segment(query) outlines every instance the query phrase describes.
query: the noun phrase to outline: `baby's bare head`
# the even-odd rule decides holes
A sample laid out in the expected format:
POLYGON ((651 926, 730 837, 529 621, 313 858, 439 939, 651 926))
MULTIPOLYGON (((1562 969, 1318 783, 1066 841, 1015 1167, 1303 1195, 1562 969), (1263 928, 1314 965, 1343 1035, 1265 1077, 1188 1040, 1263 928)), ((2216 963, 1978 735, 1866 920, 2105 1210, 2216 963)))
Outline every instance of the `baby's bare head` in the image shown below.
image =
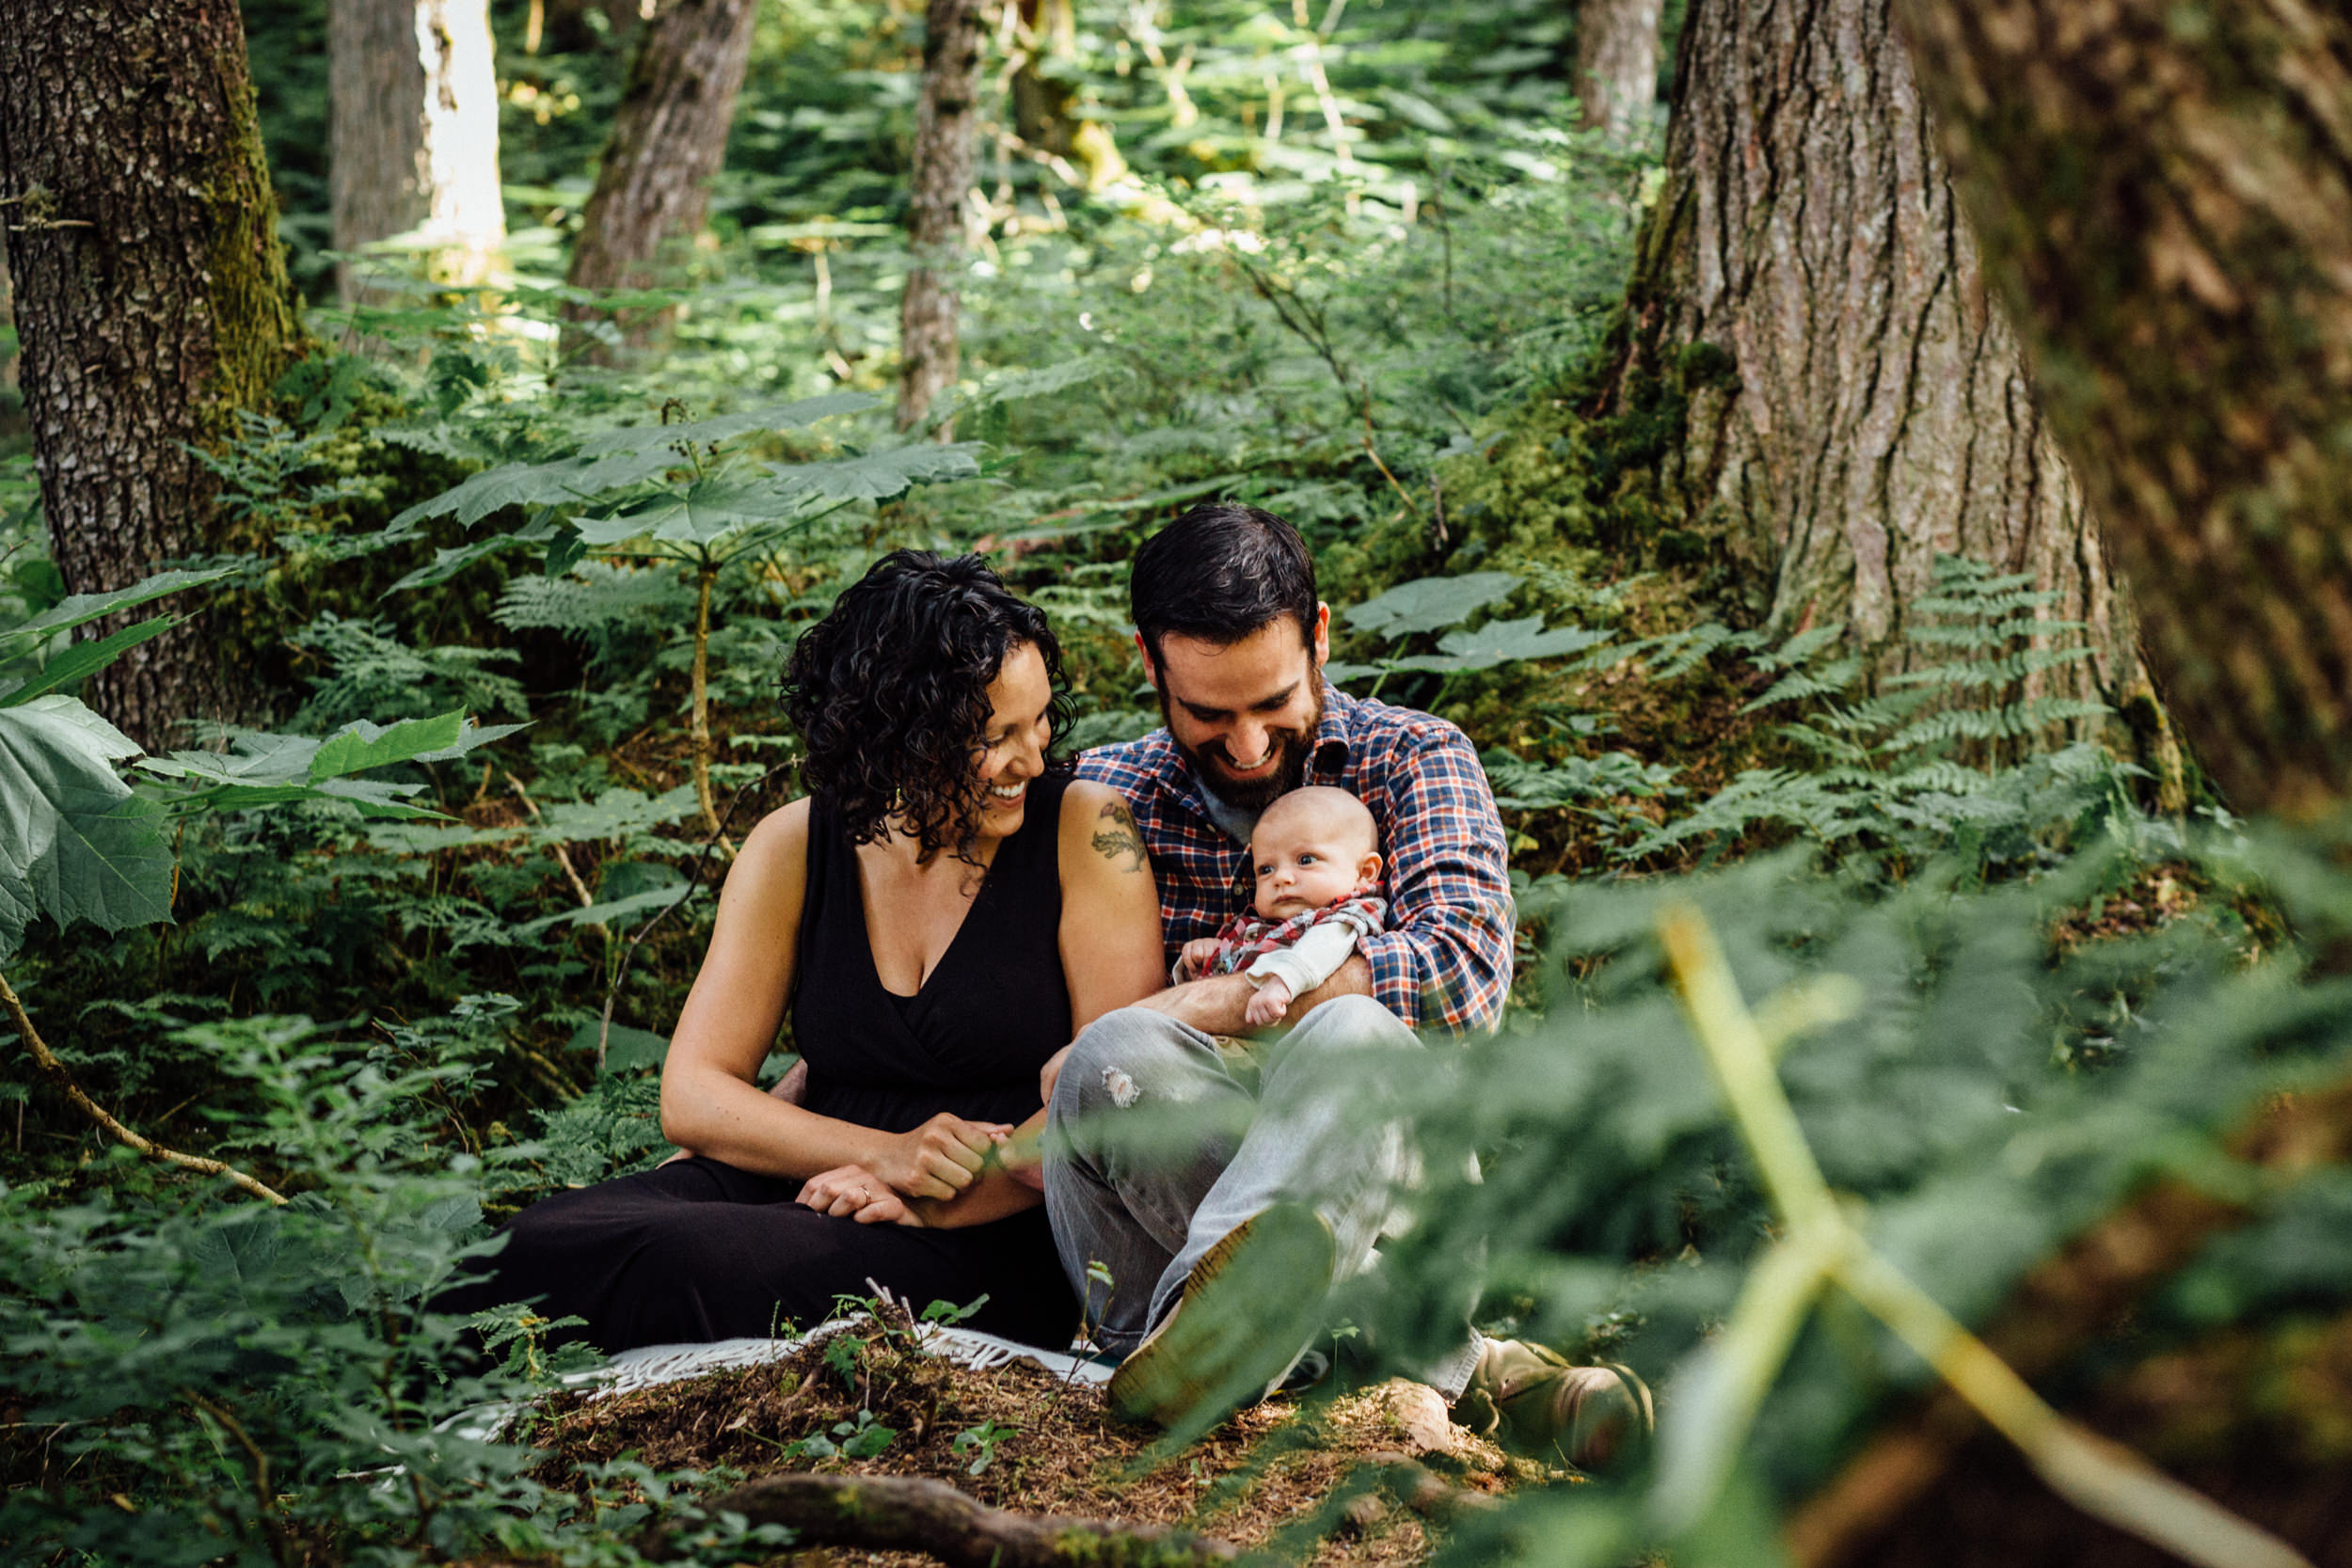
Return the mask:
POLYGON ((1250 849, 1256 879, 1255 911, 1263 918, 1283 919, 1335 903, 1380 877, 1377 826, 1364 803, 1342 789, 1310 785, 1282 795, 1267 807, 1253 830, 1250 849))

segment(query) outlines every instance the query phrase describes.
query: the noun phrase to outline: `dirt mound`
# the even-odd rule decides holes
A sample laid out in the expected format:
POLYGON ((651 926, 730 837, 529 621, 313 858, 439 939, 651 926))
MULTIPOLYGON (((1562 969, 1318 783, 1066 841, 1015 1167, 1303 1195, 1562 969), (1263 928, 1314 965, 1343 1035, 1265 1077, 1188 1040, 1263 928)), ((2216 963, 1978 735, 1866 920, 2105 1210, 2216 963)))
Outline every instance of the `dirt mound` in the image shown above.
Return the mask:
POLYGON ((550 1402, 535 1440, 550 1452, 541 1479, 558 1486, 574 1468, 629 1455, 658 1469, 723 1470, 745 1480, 784 1471, 919 1477, 947 1481, 986 1505, 1013 1512, 1183 1526, 1249 1547, 1273 1544, 1286 1556, 1331 1565, 1421 1562, 1448 1515, 1520 1482, 1570 1475, 1511 1456, 1456 1427, 1431 1447, 1430 1394, 1405 1383, 1271 1401, 1239 1415, 1193 1447, 1168 1454, 1154 1449, 1156 1432, 1112 1418, 1096 1385, 1064 1380, 1025 1362, 980 1371, 915 1350, 913 1323, 888 1323, 886 1316, 774 1362, 601 1399, 573 1392, 550 1402))

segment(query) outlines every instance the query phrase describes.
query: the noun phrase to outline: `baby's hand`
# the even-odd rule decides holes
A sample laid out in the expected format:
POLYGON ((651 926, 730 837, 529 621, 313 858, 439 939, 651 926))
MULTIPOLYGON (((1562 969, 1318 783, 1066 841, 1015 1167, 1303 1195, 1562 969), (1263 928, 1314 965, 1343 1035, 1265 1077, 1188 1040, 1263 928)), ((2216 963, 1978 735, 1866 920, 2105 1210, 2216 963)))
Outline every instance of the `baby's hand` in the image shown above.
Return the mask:
POLYGON ((1192 940, 1184 943, 1180 951, 1177 972, 1180 978, 1186 980, 1198 978, 1206 974, 1217 956, 1219 944, 1215 937, 1204 937, 1192 940))
POLYGON ((1287 982, 1277 976, 1269 976, 1256 990, 1248 1002, 1245 1010, 1245 1021, 1251 1028, 1263 1028, 1280 1021, 1286 1013, 1292 999, 1291 990, 1287 982))

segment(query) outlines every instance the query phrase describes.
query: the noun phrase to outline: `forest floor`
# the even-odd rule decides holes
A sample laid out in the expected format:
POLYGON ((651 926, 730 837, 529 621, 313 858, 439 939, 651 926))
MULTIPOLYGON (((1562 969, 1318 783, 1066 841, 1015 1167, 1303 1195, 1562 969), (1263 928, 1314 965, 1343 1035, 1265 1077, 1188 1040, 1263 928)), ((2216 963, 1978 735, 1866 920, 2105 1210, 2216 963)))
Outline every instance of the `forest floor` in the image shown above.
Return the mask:
MULTIPOLYGON (((564 1393, 548 1402, 536 1443, 548 1451, 547 1481, 627 1455, 657 1469, 716 1470, 746 1481, 785 1471, 929 1479, 949 1483, 983 1504, 1019 1513, 1175 1527, 1329 1568, 1421 1563, 1448 1519, 1521 1483, 1575 1479, 1575 1472, 1514 1456, 1445 1419, 1434 1390, 1399 1381, 1331 1395, 1279 1396, 1240 1414, 1197 1443, 1170 1454, 1155 1450, 1156 1430, 1114 1418, 1100 1387, 1023 1361, 980 1371, 914 1349, 906 1336, 885 1332, 808 1345, 777 1361, 620 1394, 564 1393)), ((834 1550, 831 1561, 928 1561, 910 1554, 834 1550)))

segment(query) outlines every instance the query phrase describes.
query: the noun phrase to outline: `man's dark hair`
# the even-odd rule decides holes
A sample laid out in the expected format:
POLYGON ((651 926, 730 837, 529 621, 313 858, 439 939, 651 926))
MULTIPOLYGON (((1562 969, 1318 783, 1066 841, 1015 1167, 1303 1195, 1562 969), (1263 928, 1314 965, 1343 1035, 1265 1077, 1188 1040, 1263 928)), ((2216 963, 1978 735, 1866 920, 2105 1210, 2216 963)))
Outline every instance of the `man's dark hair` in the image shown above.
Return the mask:
POLYGON ((1049 673, 1056 740, 1067 733, 1072 713, 1057 643, 1041 611, 1012 594, 977 554, 950 559, 930 552, 901 549, 878 561, 795 645, 782 681, 787 712, 806 745, 802 780, 814 799, 840 816, 852 844, 876 842, 898 817, 928 855, 946 848, 967 860, 977 840, 982 804, 977 764, 991 709, 988 691, 1014 645, 1036 646, 1049 673))
POLYGON ((1288 617, 1297 625, 1303 641, 1311 648, 1317 614, 1318 595, 1312 558, 1291 524, 1262 509, 1227 501, 1197 504, 1147 541, 1136 556, 1130 576, 1131 614, 1155 666, 1160 662, 1162 638, 1173 633, 1226 647, 1279 619, 1288 617))

